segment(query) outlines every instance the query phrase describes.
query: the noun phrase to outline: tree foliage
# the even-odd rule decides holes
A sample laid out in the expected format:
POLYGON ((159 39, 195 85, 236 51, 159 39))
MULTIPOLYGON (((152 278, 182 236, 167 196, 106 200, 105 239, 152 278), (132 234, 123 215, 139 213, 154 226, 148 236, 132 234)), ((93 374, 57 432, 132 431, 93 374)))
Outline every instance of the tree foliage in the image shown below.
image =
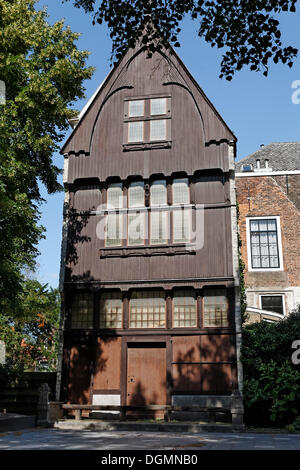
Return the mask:
POLYGON ((291 67, 298 50, 291 46, 284 46, 282 42, 278 14, 282 12, 295 12, 296 0, 236 0, 223 0, 202 1, 188 0, 184 1, 170 0, 72 0, 75 7, 82 7, 86 12, 93 13, 93 23, 99 23, 106 22, 110 30, 110 35, 113 41, 112 58, 119 59, 127 48, 135 45, 136 41, 141 39, 150 53, 163 45, 167 47, 171 44, 176 47, 180 46, 178 36, 181 30, 180 23, 185 15, 189 15, 199 24, 198 35, 213 46, 226 49, 222 57, 220 78, 224 76, 227 80, 231 80, 236 70, 240 70, 245 65, 256 71, 262 70, 264 75, 268 75, 268 65, 270 61, 286 63, 291 67))
POLYGON ((243 336, 242 355, 244 375, 244 397, 246 420, 247 424, 262 425, 290 425, 300 419, 300 366, 292 363, 292 345, 294 341, 300 339, 300 310, 290 313, 290 316, 276 323, 261 322, 245 326, 243 330, 243 336))
POLYGON ((0 79, 6 84, 6 101, 0 105, 0 299, 0 306, 6 309, 10 306, 14 309, 18 294, 22 291, 23 273, 24 268, 34 269, 37 252, 36 245, 42 236, 43 228, 38 226, 40 216, 39 207, 42 200, 39 187, 41 183, 45 185, 49 194, 62 189, 58 182, 59 168, 53 164, 53 153, 57 150, 69 125, 68 120, 75 112, 69 107, 77 100, 84 96, 83 81, 91 77, 93 69, 85 65, 89 52, 78 50, 76 44, 79 34, 72 32, 69 27, 65 27, 63 19, 52 26, 48 24, 46 10, 36 10, 37 0, 0 0, 0 79))
POLYGON ((23 291, 20 295, 19 309, 8 313, 4 312, 0 313, 0 340, 5 341, 6 351, 6 364, 0 369, 1 373, 16 374, 26 371, 31 371, 39 368, 39 361, 42 360, 47 363, 47 370, 51 371, 56 369, 58 342, 59 314, 60 310, 60 297, 58 289, 49 288, 35 280, 28 279, 24 282, 23 291))

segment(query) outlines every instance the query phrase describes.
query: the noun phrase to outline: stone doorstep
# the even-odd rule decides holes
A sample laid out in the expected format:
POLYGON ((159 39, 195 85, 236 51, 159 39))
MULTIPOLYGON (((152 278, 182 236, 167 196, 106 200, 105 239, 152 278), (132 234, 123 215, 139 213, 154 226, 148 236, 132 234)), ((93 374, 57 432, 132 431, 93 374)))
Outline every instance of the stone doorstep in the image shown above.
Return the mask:
POLYGON ((172 423, 162 422, 158 423, 134 421, 125 421, 125 422, 92 420, 88 419, 76 420, 67 419, 69 420, 59 420, 52 424, 51 427, 63 430, 80 430, 103 431, 134 431, 157 432, 194 432, 196 433, 205 431, 208 432, 240 432, 245 431, 245 425, 236 425, 221 423, 210 423, 188 422, 180 422, 172 423))
POLYGON ((30 428, 34 428, 36 425, 36 416, 21 415, 14 413, 0 413, 0 432, 12 431, 16 431, 30 428))

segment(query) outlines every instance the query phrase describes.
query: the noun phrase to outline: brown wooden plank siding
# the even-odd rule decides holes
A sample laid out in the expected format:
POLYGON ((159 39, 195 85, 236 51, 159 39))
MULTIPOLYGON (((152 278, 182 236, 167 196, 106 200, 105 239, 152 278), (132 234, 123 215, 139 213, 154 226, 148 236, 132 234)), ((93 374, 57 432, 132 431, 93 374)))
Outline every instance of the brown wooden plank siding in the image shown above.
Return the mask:
POLYGON ((229 394, 236 385, 235 334, 232 257, 229 147, 236 138, 175 54, 155 53, 151 59, 147 59, 144 51, 136 49, 129 51, 109 76, 61 151, 69 158, 66 185, 69 192, 67 257, 65 267, 65 299, 66 311, 62 398, 74 403, 91 403, 93 394, 120 394, 121 403, 171 403, 173 395, 229 394), (104 224, 107 185, 114 181, 123 182, 125 195, 130 181, 142 178, 147 185, 154 179, 166 179, 168 188, 168 208, 172 202, 172 179, 180 177, 188 177, 190 186, 190 200, 195 230, 196 208, 201 207, 204 219, 197 231, 205 233, 203 247, 192 240, 189 249, 169 242, 163 246, 152 246, 147 239, 144 246, 128 247, 125 239, 120 247, 105 247, 103 235, 98 229, 104 224), (124 146, 126 100, 131 97, 145 99, 151 96, 165 96, 170 100, 170 133, 165 148, 155 148, 147 143, 138 150, 124 146), (130 328, 130 289, 163 288, 166 299, 166 328, 130 328), (225 287, 230 300, 229 325, 224 327, 203 327, 203 290, 205 286, 225 287), (195 288, 198 320, 197 327, 173 328, 173 288, 184 286, 195 288), (99 329, 99 297, 104 289, 117 289, 122 291, 123 303, 123 327, 116 330, 99 329), (71 329, 71 300, 75 291, 94 293, 94 322, 90 329, 71 329), (131 377, 136 375, 144 392, 132 400, 126 393, 136 393, 134 382, 127 384, 131 377), (157 368, 150 362, 154 351, 157 362, 157 368), (155 383, 158 367, 160 384, 155 383))
POLYGON ((84 121, 80 122, 63 149, 63 153, 70 154, 68 183, 72 183, 77 178, 97 176, 101 181, 112 175, 118 175, 122 178, 132 175, 139 175, 146 177, 154 173, 170 174, 174 171, 180 171, 184 168, 190 174, 199 169, 221 168, 224 172, 228 170, 227 146, 225 140, 235 140, 234 136, 190 77, 187 71, 179 70, 180 65, 175 55, 172 58, 172 62, 159 53, 153 55, 151 59, 146 58, 145 52, 140 52, 130 63, 130 52, 124 62, 124 67, 114 83, 107 82, 100 91, 98 96, 87 112, 84 121), (129 97, 148 96, 159 94, 171 97, 171 136, 172 146, 168 149, 123 152, 123 138, 124 100, 129 97))

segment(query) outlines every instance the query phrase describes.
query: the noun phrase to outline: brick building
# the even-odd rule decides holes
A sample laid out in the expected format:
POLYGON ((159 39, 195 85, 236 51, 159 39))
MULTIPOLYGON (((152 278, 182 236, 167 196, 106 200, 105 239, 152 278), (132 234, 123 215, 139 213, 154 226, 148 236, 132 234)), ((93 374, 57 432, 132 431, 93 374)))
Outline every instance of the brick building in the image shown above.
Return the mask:
POLYGON ((248 321, 259 321, 263 319, 270 321, 279 320, 300 304, 300 142, 279 142, 263 146, 256 152, 236 162, 236 182, 237 198, 239 209, 239 226, 241 241, 241 255, 245 265, 245 282, 246 288, 248 321))

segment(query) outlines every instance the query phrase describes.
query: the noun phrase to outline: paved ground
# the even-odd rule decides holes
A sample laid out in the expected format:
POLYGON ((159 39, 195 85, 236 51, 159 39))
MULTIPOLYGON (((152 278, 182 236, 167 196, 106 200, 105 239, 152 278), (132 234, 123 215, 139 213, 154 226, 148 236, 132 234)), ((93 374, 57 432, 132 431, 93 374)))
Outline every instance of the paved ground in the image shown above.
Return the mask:
POLYGON ((300 450, 300 435, 286 434, 230 433, 174 433, 107 431, 82 431, 36 428, 23 431, 0 433, 0 450, 189 450, 300 450))

